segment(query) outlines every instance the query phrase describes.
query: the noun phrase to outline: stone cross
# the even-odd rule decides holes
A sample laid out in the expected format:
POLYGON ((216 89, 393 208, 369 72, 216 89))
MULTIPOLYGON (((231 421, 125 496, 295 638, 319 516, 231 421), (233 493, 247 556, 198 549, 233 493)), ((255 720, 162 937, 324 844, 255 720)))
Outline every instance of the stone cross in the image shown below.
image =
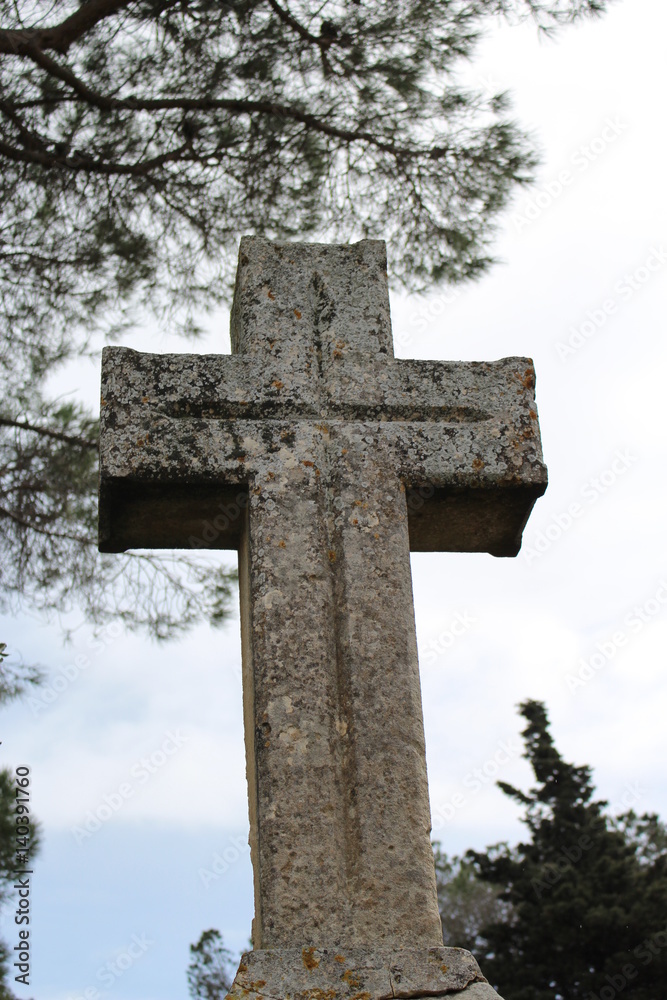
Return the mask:
POLYGON ((410 981, 409 996, 485 982, 471 957, 457 981, 452 957, 445 962, 436 896, 409 555, 411 550, 485 551, 497 555, 516 555, 528 513, 545 488, 531 360, 513 357, 489 364, 399 360, 393 356, 384 243, 376 241, 334 246, 274 243, 246 237, 241 244, 232 320, 232 355, 150 355, 125 348, 105 349, 102 379, 100 549, 113 552, 135 547, 213 547, 239 550, 246 753, 255 902, 253 952, 243 962, 235 989, 274 996, 299 991, 289 971, 293 949, 303 956, 298 975, 315 976, 307 990, 332 989, 355 996, 374 968, 382 984, 410 981), (334 953, 347 950, 357 956, 356 971, 344 980, 334 953), (416 964, 411 973, 395 957, 408 949, 416 964), (254 953, 269 956, 264 963, 247 970, 254 953))

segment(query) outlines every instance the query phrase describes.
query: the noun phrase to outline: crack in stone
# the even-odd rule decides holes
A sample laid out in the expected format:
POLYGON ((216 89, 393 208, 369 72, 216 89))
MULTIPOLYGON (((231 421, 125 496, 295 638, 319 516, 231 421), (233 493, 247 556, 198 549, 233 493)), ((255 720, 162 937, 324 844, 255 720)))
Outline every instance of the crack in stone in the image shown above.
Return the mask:
POLYGON ((477 983, 486 983, 487 981, 484 977, 480 977, 476 975, 463 986, 446 986, 430 990, 419 989, 409 990, 395 990, 392 982, 392 993, 387 995, 381 994, 377 996, 376 1000, 422 1000, 422 998, 437 997, 454 994, 464 994, 468 987, 477 983))

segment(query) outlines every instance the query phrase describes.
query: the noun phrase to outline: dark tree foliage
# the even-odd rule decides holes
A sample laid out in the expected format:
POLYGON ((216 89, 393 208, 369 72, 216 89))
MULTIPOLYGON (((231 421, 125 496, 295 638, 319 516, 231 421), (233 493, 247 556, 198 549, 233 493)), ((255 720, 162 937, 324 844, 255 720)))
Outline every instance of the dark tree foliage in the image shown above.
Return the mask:
POLYGON ((479 957, 486 944, 482 930, 492 923, 509 921, 511 915, 511 905, 500 898, 504 887, 479 879, 474 865, 470 860, 456 856, 450 858, 442 851, 439 844, 433 844, 439 910, 441 919, 444 943, 449 947, 463 947, 479 957))
POLYGON ((493 16, 532 17, 545 30, 604 10, 608 0, 397 0, 362 3, 357 0, 231 0, 1 0, 0 5, 0 206, 0 293, 8 326, 40 338, 76 321, 89 328, 95 314, 126 311, 141 301, 165 310, 207 304, 224 289, 221 277, 242 233, 349 240, 365 236, 387 237, 392 247, 392 275, 412 284, 474 277, 487 266, 492 223, 516 185, 527 180, 535 161, 530 141, 508 117, 505 96, 486 97, 455 84, 456 63, 471 56, 483 25, 493 16))
POLYGON ((654 814, 639 816, 631 812, 615 819, 605 814, 605 802, 595 800, 590 767, 565 763, 554 745, 544 704, 528 700, 519 707, 527 725, 523 732, 526 758, 534 771, 537 785, 526 792, 500 781, 502 790, 526 808, 524 820, 531 838, 513 848, 501 844, 483 853, 470 851, 467 856, 481 882, 504 887, 499 899, 510 906, 505 918, 489 923, 480 933, 484 947, 477 954, 485 974, 501 993, 515 1000, 612 1000, 619 992, 633 1000, 665 1000, 667 996, 667 828, 654 814))
POLYGON ((235 969, 232 954, 224 947, 222 936, 218 930, 210 929, 203 932, 196 944, 190 946, 191 961, 187 971, 188 990, 191 1000, 223 1000, 231 987, 235 969))
POLYGON ((0 0, 0 369, 4 393, 0 409, 0 583, 10 605, 23 601, 43 609, 79 607, 97 624, 113 616, 165 637, 202 618, 223 620, 232 578, 198 558, 138 555, 101 558, 95 556, 96 422, 78 406, 53 402, 46 380, 61 363, 90 347, 92 334, 122 331, 150 315, 172 328, 196 333, 196 312, 226 296, 240 234, 252 233, 285 239, 351 240, 378 235, 389 240, 392 275, 410 287, 474 278, 487 267, 495 220, 516 187, 529 179, 535 160, 532 143, 509 116, 506 95, 486 96, 457 84, 456 66, 473 55, 481 30, 496 17, 533 19, 543 32, 604 11, 609 0, 324 0, 52 0, 0 0))
POLYGON ((203 618, 215 625, 225 620, 235 576, 217 562, 197 556, 143 552, 104 557, 97 552, 97 422, 80 407, 72 403, 48 405, 39 401, 32 392, 32 400, 12 409, 7 398, 0 406, 0 580, 2 587, 0 607, 13 610, 23 605, 48 614, 53 608, 64 613, 80 607, 88 619, 100 625, 114 618, 131 628, 142 626, 161 639, 183 631, 203 618))

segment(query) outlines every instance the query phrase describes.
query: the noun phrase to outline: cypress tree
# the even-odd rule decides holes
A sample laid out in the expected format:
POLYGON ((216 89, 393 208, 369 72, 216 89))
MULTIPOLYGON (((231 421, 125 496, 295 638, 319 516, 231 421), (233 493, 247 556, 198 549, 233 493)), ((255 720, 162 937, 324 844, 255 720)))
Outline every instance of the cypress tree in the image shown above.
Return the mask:
POLYGON ((503 792, 525 807, 524 821, 530 837, 516 846, 499 845, 484 852, 467 852, 479 880, 503 887, 499 897, 507 906, 506 917, 482 929, 483 946, 476 952, 487 976, 500 992, 513 1000, 612 1000, 620 993, 633 1000, 665 1000, 667 996, 667 830, 655 814, 639 816, 631 812, 614 819, 605 812, 606 802, 595 799, 590 767, 565 762, 554 745, 544 704, 529 699, 519 706, 527 725, 523 731, 526 758, 534 771, 536 783, 527 793, 505 782, 498 782, 503 792))

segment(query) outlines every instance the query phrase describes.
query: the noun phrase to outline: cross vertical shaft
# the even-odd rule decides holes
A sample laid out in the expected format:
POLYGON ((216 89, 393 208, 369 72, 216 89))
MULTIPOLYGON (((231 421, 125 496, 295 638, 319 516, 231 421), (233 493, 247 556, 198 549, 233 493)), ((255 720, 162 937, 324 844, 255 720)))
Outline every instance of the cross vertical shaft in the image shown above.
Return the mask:
POLYGON ((256 873, 256 913, 252 939, 258 947, 335 944, 348 946, 380 941, 402 946, 442 943, 429 834, 430 822, 409 557, 409 539, 405 493, 388 446, 371 425, 330 419, 331 402, 338 395, 344 348, 365 368, 393 355, 386 286, 371 247, 359 250, 351 268, 348 254, 324 254, 319 268, 303 248, 249 247, 239 272, 234 309, 233 347, 245 355, 272 353, 279 363, 298 373, 301 399, 309 398, 322 417, 277 427, 262 477, 255 476, 241 557, 244 678, 249 793, 251 800, 251 845, 256 873))
POLYGON ((407 361, 393 358, 384 245, 370 240, 351 246, 289 245, 245 238, 241 246, 232 321, 232 356, 147 355, 121 348, 105 350, 103 361, 100 547, 108 552, 143 546, 238 548, 241 586, 245 732, 255 893, 254 952, 243 958, 234 989, 237 997, 325 993, 340 1000, 367 982, 369 998, 434 995, 475 986, 470 1000, 494 1000, 471 956, 442 946, 435 888, 409 556, 410 548, 516 555, 527 516, 546 486, 534 397, 534 371, 528 358, 509 358, 490 363, 407 361), (406 502, 406 493, 417 486, 428 501, 417 509, 406 502), (339 959, 362 971, 340 973, 339 959))
POLYGON ((330 469, 342 451, 353 452, 354 441, 341 430, 317 431, 297 440, 307 465, 288 476, 287 483, 262 490, 262 500, 250 497, 247 533, 241 552, 244 678, 248 775, 251 800, 251 844, 258 881, 253 939, 262 947, 364 943, 387 940, 397 945, 440 944, 441 935, 429 838, 430 825, 409 561, 409 543, 405 492, 383 477, 388 461, 380 447, 365 469, 352 460, 334 473, 330 469), (344 503, 339 517, 332 500, 344 503), (371 558, 381 548, 383 559, 371 558))

